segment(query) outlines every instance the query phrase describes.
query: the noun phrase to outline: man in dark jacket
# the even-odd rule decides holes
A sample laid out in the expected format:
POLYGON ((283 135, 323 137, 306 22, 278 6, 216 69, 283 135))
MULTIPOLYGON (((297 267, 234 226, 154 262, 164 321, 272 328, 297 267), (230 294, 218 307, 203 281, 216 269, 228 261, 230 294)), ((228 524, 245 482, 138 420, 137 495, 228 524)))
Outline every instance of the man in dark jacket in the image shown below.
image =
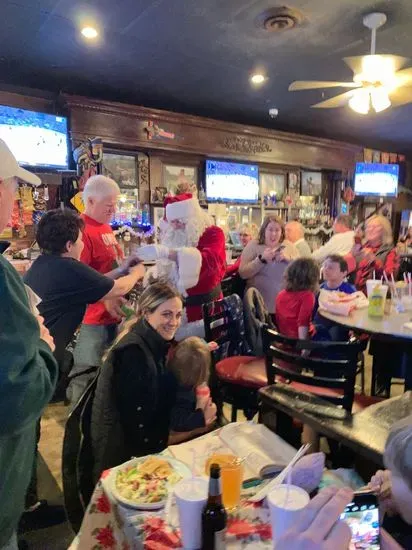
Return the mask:
MULTIPOLYGON (((0 295, 2 299, 0 310, 0 493, 0 549, 17 550, 16 529, 24 507, 24 499, 31 475, 34 456, 36 423, 46 405, 52 396, 57 378, 57 365, 53 355, 54 343, 40 316, 36 317, 32 312, 24 285, 19 275, 5 258, 0 255, 0 295)), ((4 230, 10 220, 18 178, 28 183, 36 185, 40 184, 40 178, 19 167, 13 155, 4 142, 0 139, 0 232, 4 230)))

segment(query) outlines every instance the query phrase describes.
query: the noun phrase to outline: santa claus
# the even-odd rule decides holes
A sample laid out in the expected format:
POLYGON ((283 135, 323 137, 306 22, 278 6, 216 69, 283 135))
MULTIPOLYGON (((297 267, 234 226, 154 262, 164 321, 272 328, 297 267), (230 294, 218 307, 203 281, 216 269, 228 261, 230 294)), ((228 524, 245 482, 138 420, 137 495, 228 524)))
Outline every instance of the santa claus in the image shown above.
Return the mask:
POLYGON ((186 314, 188 322, 194 322, 202 319, 202 304, 222 298, 221 283, 226 269, 225 238, 223 231, 218 227, 214 225, 209 215, 200 206, 198 200, 190 194, 184 194, 173 197, 167 197, 165 203, 165 219, 162 223, 161 234, 161 245, 148 245, 140 248, 136 254, 145 261, 156 261, 155 267, 147 273, 146 281, 149 277, 166 279, 175 285, 185 297, 186 307, 186 314))

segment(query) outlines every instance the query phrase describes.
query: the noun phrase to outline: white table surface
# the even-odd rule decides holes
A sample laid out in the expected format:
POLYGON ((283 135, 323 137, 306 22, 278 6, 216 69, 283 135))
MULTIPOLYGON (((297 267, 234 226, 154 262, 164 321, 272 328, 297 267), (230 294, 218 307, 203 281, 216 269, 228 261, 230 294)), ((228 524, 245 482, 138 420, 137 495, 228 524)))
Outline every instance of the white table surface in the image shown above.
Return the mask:
POLYGON ((373 318, 368 316, 368 308, 354 310, 349 316, 336 315, 319 308, 319 314, 323 317, 336 323, 337 324, 351 329, 358 330, 371 334, 392 337, 397 339, 412 340, 412 330, 402 326, 407 322, 412 322, 412 311, 408 311, 404 313, 397 313, 392 306, 391 313, 381 318, 373 318))

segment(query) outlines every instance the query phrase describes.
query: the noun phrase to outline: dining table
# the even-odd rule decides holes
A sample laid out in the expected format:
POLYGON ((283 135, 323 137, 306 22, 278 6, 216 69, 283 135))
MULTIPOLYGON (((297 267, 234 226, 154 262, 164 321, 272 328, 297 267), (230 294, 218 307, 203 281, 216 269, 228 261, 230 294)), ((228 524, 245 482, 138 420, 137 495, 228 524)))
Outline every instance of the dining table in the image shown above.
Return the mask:
MULTIPOLYGON (((117 468, 104 471, 97 484, 84 516, 80 530, 68 550, 101 550, 105 549, 128 550, 164 550, 182 548, 176 504, 172 498, 170 505, 158 510, 143 510, 126 506, 116 499, 113 488, 114 478, 117 468)), ((272 550, 272 537, 268 507, 248 501, 245 496, 251 489, 255 493, 257 489, 243 488, 240 506, 233 512, 228 512, 228 520, 226 542, 226 550, 272 550)), ((196 465, 192 464, 192 471, 199 475, 200 462, 203 473, 205 459, 203 453, 219 452, 223 445, 220 436, 222 427, 188 443, 169 447, 160 456, 173 458, 186 456, 192 460, 192 446, 196 451, 196 465)), ((263 425, 244 422, 246 429, 262 434, 262 430, 267 430, 263 425)), ((296 450, 280 440, 276 435, 269 432, 269 436, 275 436, 278 448, 284 446, 292 457, 296 450)), ((237 424, 231 423, 230 427, 237 431, 237 424)))
MULTIPOLYGON (((382 317, 370 317, 368 313, 368 308, 355 309, 347 316, 334 314, 319 307, 318 313, 326 319, 348 329, 352 330, 356 333, 365 333, 372 336, 378 340, 396 346, 396 349, 405 353, 405 359, 404 363, 405 371, 405 378, 404 387, 405 391, 412 390, 412 324, 408 328, 407 324, 412 322, 412 311, 397 312, 393 304, 391 304, 390 312, 382 317)), ((374 395, 374 388, 372 387, 371 395, 374 395)))
POLYGON ((329 402, 313 394, 308 394, 307 399, 303 392, 295 390, 286 384, 277 383, 259 390, 261 401, 261 421, 288 442, 291 422, 282 422, 282 416, 290 421, 295 418, 310 426, 318 433, 339 442, 356 453, 375 463, 379 467, 383 466, 383 457, 385 445, 391 426, 397 421, 412 415, 412 391, 408 391, 400 396, 383 400, 366 408, 359 412, 353 414, 344 412, 340 415, 336 414, 336 407, 332 407, 329 402))

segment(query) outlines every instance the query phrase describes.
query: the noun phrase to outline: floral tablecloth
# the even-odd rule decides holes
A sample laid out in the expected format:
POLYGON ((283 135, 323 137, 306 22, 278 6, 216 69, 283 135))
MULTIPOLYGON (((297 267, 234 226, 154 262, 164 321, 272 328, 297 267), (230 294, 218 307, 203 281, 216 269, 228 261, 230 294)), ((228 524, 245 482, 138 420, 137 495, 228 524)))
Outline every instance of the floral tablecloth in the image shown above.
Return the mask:
MULTIPOLYGON (((105 549, 122 550, 164 550, 181 548, 180 534, 178 526, 177 511, 174 503, 166 524, 164 510, 144 512, 128 508, 118 503, 111 494, 109 479, 110 472, 105 472, 95 489, 94 493, 85 515, 80 532, 68 550, 101 550, 105 549)), ((227 535, 227 549, 233 549, 248 548, 258 550, 271 549, 271 530, 268 510, 260 505, 254 505, 244 502, 237 513, 229 515, 227 535)))

